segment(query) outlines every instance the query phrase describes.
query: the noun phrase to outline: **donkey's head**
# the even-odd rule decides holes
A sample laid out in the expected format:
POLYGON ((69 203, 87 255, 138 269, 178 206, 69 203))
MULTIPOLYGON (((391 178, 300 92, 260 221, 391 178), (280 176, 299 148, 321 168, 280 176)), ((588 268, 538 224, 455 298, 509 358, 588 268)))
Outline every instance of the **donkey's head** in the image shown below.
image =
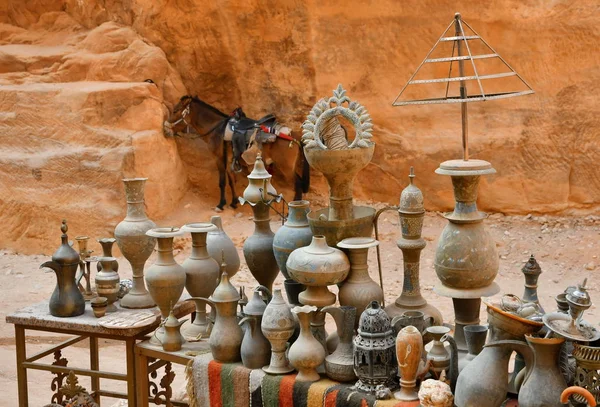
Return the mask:
POLYGON ((180 132, 184 132, 186 128, 189 124, 189 120, 187 117, 190 113, 193 98, 188 95, 184 95, 180 100, 175 106, 172 113, 170 115, 169 119, 165 121, 163 125, 164 131, 167 136, 172 136, 180 132))

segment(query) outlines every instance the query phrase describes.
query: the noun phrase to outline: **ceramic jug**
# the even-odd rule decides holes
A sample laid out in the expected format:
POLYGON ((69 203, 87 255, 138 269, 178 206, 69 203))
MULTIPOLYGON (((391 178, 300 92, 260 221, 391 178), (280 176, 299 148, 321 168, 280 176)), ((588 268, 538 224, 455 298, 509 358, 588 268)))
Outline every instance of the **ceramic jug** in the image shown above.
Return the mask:
POLYGON ((344 382, 348 382, 356 380, 356 375, 354 371, 353 348, 353 337, 356 308, 351 306, 342 306, 340 307, 330 306, 322 308, 322 312, 331 314, 336 324, 339 341, 334 352, 326 357, 325 362, 325 369, 327 376, 333 380, 344 382))
MULTIPOLYGON (((506 398, 508 387, 508 364, 513 351, 505 347, 485 347, 462 371, 458 377, 455 394, 455 403, 457 407, 500 407, 506 398)), ((521 318, 503 311, 499 308, 487 303, 487 308, 490 337, 490 342, 501 340, 519 340, 524 341, 524 335, 528 333, 534 333, 542 329, 543 323, 521 318)))
POLYGON ((237 250, 233 242, 225 232, 222 225, 222 221, 220 216, 215 215, 211 217, 210 222, 217 227, 218 230, 214 231, 209 231, 206 239, 208 254, 219 264, 221 263, 223 254, 224 254, 227 266, 226 271, 231 279, 238 271, 240 267, 240 258, 237 250))
POLYGON ((568 387, 559 367, 559 354, 565 338, 540 338, 529 335, 525 335, 527 343, 513 340, 502 340, 489 343, 486 347, 494 347, 505 348, 508 352, 516 351, 524 356, 527 369, 527 373, 518 395, 519 407, 561 407, 560 401, 561 393, 568 387))
POLYGON ((51 269, 56 273, 57 283, 49 302, 49 307, 51 315, 58 317, 72 317, 82 315, 85 310, 85 300, 75 281, 76 275, 80 262, 80 255, 69 245, 67 232, 68 228, 66 220, 63 220, 61 227, 62 234, 61 239, 61 245, 53 255, 52 260, 42 264, 40 268, 46 267, 51 269))
POLYGON ((165 332, 161 339, 161 343, 164 351, 171 352, 175 352, 181 350, 183 343, 185 343, 185 339, 183 337, 180 332, 181 327, 187 320, 180 321, 176 318, 171 309, 171 311, 164 324, 164 330, 165 332))
POLYGON ((310 328, 310 322, 312 314, 317 311, 317 307, 305 305, 295 307, 291 310, 297 315, 300 326, 300 333, 297 339, 289 349, 288 356, 291 365, 299 371, 295 381, 313 382, 320 380, 320 376, 316 368, 324 362, 326 354, 323 346, 312 334, 310 328))
POLYGON ((255 289, 252 297, 246 306, 244 310, 245 317, 240 320, 239 325, 243 326, 247 324, 241 346, 241 357, 243 365, 250 369, 259 369, 268 364, 271 356, 271 346, 268 340, 266 339, 261 330, 261 324, 266 305, 261 297, 261 289, 255 289))
POLYGON ((197 299, 204 301, 212 306, 216 311, 215 321, 210 335, 209 344, 213 358, 220 363, 233 363, 241 360, 241 346, 243 338, 243 333, 241 328, 238 323, 237 314, 237 308, 240 297, 238 292, 229 281, 228 273, 223 272, 219 284, 209 299, 203 298, 197 299))
POLYGON ((271 344, 271 358, 268 366, 264 366, 263 369, 266 373, 273 374, 287 374, 294 370, 289 364, 286 354, 286 343, 292 335, 296 325, 291 311, 282 296, 281 289, 275 289, 272 298, 267 307, 263 315, 261 326, 262 333, 268 339, 271 344))
POLYGON ((450 354, 446 349, 444 345, 441 341, 442 337, 450 332, 450 328, 443 326, 431 326, 426 328, 423 336, 425 345, 431 341, 434 343, 425 358, 431 362, 430 372, 431 372, 433 378, 439 380, 442 372, 447 371, 450 366, 450 354))

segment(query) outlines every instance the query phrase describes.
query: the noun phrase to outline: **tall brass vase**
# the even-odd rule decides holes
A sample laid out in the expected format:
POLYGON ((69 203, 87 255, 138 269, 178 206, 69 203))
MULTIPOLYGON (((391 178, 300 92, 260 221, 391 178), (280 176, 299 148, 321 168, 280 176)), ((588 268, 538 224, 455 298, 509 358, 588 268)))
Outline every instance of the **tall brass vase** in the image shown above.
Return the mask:
POLYGON ((156 238, 146 235, 147 231, 155 227, 155 223, 146 216, 144 204, 144 188, 147 178, 123 179, 127 203, 127 213, 125 219, 116 226, 114 234, 119 248, 124 257, 130 262, 133 274, 133 285, 130 291, 120 301, 121 306, 125 308, 148 308, 153 307, 155 303, 144 285, 144 266, 147 260, 151 255, 156 242, 156 238))

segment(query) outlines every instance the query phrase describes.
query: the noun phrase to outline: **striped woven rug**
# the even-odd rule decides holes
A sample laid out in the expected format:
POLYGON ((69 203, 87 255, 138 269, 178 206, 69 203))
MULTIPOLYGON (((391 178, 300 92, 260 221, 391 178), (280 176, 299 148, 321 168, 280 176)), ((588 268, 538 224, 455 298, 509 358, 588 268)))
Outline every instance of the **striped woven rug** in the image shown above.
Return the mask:
POLYGON ((187 371, 190 407, 313 407, 418 407, 420 402, 402 402, 395 400, 376 400, 374 396, 353 390, 351 384, 341 384, 322 376, 321 380, 313 383, 299 382, 295 380, 296 374, 277 376, 267 375, 261 370, 248 370, 239 363, 233 364, 221 364, 213 361, 209 354, 196 357, 188 366, 187 371))

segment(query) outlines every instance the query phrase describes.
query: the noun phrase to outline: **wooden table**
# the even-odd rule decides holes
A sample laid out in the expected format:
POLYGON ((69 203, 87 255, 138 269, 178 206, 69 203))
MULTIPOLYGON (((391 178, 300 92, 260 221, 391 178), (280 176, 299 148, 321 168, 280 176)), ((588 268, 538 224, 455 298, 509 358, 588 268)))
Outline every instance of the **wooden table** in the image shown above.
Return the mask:
POLYGON ((135 348, 136 360, 137 386, 137 407, 147 407, 150 402, 158 405, 163 404, 168 407, 177 406, 187 406, 188 404, 183 402, 171 400, 172 396, 171 384, 174 380, 175 374, 171 369, 171 363, 174 363, 186 366, 196 355, 205 354, 210 357, 210 348, 208 344, 208 340, 204 340, 197 342, 186 342, 180 351, 174 352, 167 352, 163 350, 161 346, 153 345, 147 340, 137 343, 135 348), (150 376, 156 378, 157 374, 157 370, 164 366, 165 368, 165 373, 160 382, 160 387, 150 381, 150 376))
MULTIPOLYGON (((137 328, 121 329, 110 329, 100 326, 87 302, 84 315, 68 318, 61 318, 50 315, 48 302, 43 302, 19 310, 7 316, 5 322, 15 324, 15 333, 19 407, 28 407, 28 394, 27 369, 50 371, 56 376, 51 382, 52 402, 60 403, 64 398, 59 389, 68 373, 72 370, 76 375, 91 376, 92 389, 90 393, 99 404, 101 396, 128 399, 128 406, 136 406, 135 344, 157 328, 160 322, 158 310, 156 308, 157 319, 149 325, 137 328), (125 374, 101 370, 98 347, 98 339, 110 339, 125 342, 125 349, 127 370, 125 374), (26 330, 50 332, 76 336, 27 358, 26 349, 26 330), (67 366, 68 362, 66 358, 62 357, 61 350, 77 343, 89 338, 90 367, 86 368, 67 366), (100 379, 123 381, 127 383, 127 393, 102 390, 100 386, 100 379), (54 362, 50 364, 36 361, 54 353, 54 362)), ((190 301, 178 302, 174 310, 175 316, 179 318, 194 311, 194 304, 190 301)), ((136 311, 118 307, 117 313, 131 313, 136 311)))

